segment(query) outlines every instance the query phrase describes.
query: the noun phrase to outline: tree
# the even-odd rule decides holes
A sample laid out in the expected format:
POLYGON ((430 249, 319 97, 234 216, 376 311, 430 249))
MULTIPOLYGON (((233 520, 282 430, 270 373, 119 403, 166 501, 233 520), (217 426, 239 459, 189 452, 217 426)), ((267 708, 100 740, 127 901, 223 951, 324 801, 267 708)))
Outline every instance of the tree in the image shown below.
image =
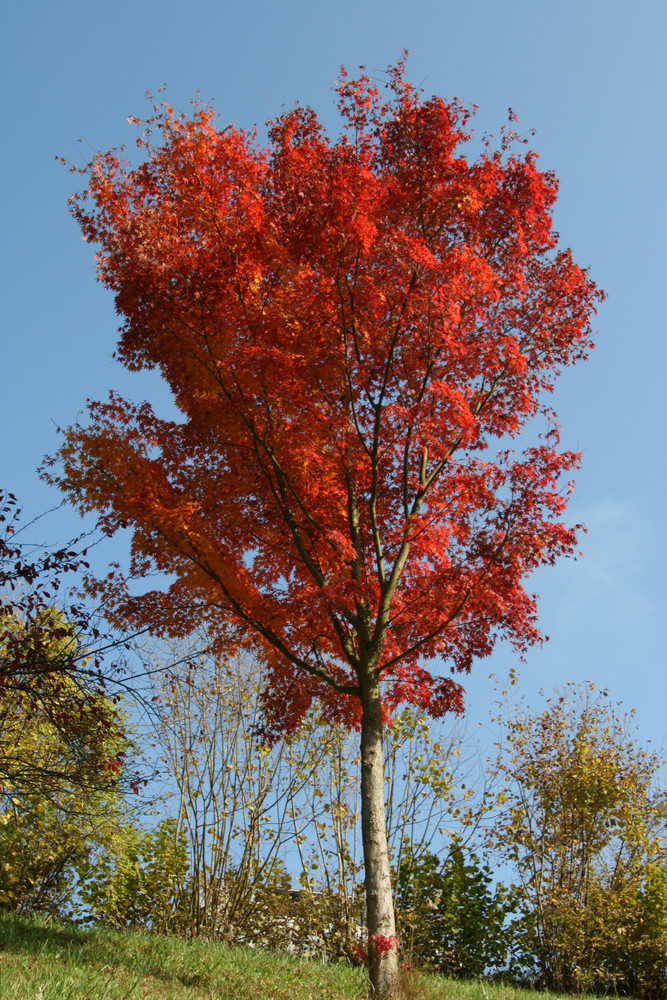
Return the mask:
POLYGON ((106 839, 103 850, 96 853, 90 864, 83 868, 77 890, 78 908, 83 920, 116 928, 147 927, 159 933, 186 933, 190 928, 188 899, 191 877, 186 845, 176 834, 176 820, 166 817, 150 828, 138 827, 124 818, 106 839))
POLYGON ((123 645, 122 640, 99 631, 94 615, 84 604, 61 600, 63 575, 87 568, 84 552, 77 551, 77 542, 52 550, 40 551, 17 540, 21 532, 20 509, 13 494, 0 490, 0 625, 0 795, 13 793, 18 787, 23 794, 52 795, 63 789, 68 794, 74 784, 91 791, 117 787, 120 773, 136 791, 141 780, 124 772, 127 747, 124 716, 117 708, 118 692, 108 694, 108 684, 120 681, 116 665, 105 663, 105 654, 123 645))
POLYGON ((327 716, 360 726, 363 838, 371 979, 377 995, 386 996, 396 976, 397 952, 383 801, 382 725, 394 707, 406 701, 435 716, 462 709, 462 686, 427 665, 437 658, 463 673, 503 635, 520 651, 539 640, 535 599, 522 585, 529 572, 575 550, 576 531, 562 522, 566 501, 560 478, 578 464, 578 455, 560 448, 555 417, 544 401, 562 367, 584 357, 590 345, 590 316, 601 293, 567 250, 557 250, 551 215, 558 185, 510 131, 469 161, 463 153, 471 111, 439 97, 426 98, 405 80, 403 61, 387 73, 387 100, 366 75, 337 83, 343 133, 331 142, 312 109, 297 107, 271 122, 265 149, 251 132, 217 125, 212 109, 196 105, 189 117, 157 104, 138 142, 145 160, 135 169, 113 152, 99 153, 83 171, 89 186, 71 202, 86 240, 98 245, 98 276, 113 291, 123 323, 117 356, 130 370, 157 369, 172 390, 181 419, 161 419, 147 402, 137 406, 117 396, 89 405, 90 424, 71 428, 49 474, 82 511, 96 510, 108 535, 125 525, 133 531, 131 576, 168 572, 164 587, 137 596, 118 568, 96 585, 116 619, 176 635, 204 623, 222 645, 259 646, 272 674, 264 698, 268 731, 292 729, 315 698, 327 716), (510 448, 530 421, 543 416, 542 436, 518 455, 510 448))
POLYGON ((116 786, 129 746, 124 734, 125 723, 116 703, 109 698, 102 687, 91 685, 85 666, 80 671, 78 664, 85 661, 79 640, 62 613, 53 608, 41 607, 30 621, 6 614, 0 620, 3 630, 0 646, 0 662, 5 668, 8 661, 16 665, 17 653, 24 663, 36 668, 5 675, 0 704, 0 796, 20 793, 48 798, 75 785, 90 792, 116 786))
MULTIPOLYGON (((364 946, 359 933, 363 924, 360 853, 359 753, 356 739, 342 723, 326 724, 315 706, 288 738, 267 745, 261 734, 259 696, 265 685, 263 665, 246 656, 224 664, 207 654, 206 636, 193 636, 191 641, 164 644, 165 668, 154 673, 154 695, 147 718, 148 736, 160 757, 158 767, 170 775, 166 806, 175 821, 174 840, 187 849, 191 875, 179 896, 189 912, 179 914, 180 925, 192 933, 221 934, 228 940, 274 940, 288 932, 291 946, 311 945, 321 930, 320 948, 332 959, 344 955, 357 960, 364 946), (300 860, 298 906, 288 922, 267 935, 266 890, 272 892, 284 853, 291 845, 300 860)), ((454 824, 461 833, 473 826, 453 808, 455 788, 470 782, 470 764, 461 753, 461 734, 454 729, 437 739, 429 720, 408 707, 395 714, 384 732, 388 845, 396 867, 407 849, 416 854, 441 837, 444 825, 454 824)), ((144 652, 154 671, 161 659, 153 641, 144 652)), ((473 791, 468 788, 466 807, 470 810, 473 791)))
POLYGON ((505 971, 511 940, 511 931, 507 919, 513 908, 513 900, 502 884, 492 887, 493 879, 488 865, 482 863, 474 851, 466 852, 454 841, 448 854, 443 859, 428 850, 418 852, 407 850, 398 871, 397 902, 403 935, 409 945, 408 952, 411 958, 453 977, 470 979, 505 971))
MULTIPOLYGON (((322 757, 297 770, 289 766, 287 740, 268 747, 261 736, 259 694, 262 681, 262 666, 241 657, 224 665, 207 656, 201 641, 187 648, 180 642, 177 656, 173 646, 168 650, 168 662, 187 663, 187 670, 180 674, 171 666, 156 675, 154 703, 149 718, 152 739, 178 793, 172 806, 175 839, 184 845, 191 873, 188 903, 189 933, 219 933, 222 927, 231 940, 237 927, 246 927, 261 904, 259 885, 270 879, 290 835, 288 814, 294 811, 294 800, 315 774, 322 757)), ((307 737, 301 741, 301 750, 310 749, 307 737)), ((153 648, 151 662, 156 662, 153 648)))
MULTIPOLYGON (((18 695, 12 713, 4 711, 0 720, 0 908, 72 913, 74 891, 82 868, 88 867, 101 846, 107 844, 119 816, 118 807, 123 784, 122 773, 107 774, 103 783, 96 771, 85 773, 91 755, 79 752, 74 760, 71 745, 46 716, 32 714, 25 697, 18 695)), ((96 760, 104 751, 110 759, 118 755, 118 741, 111 731, 96 726, 95 735, 104 742, 97 750, 96 760)))
POLYGON ((125 735, 122 711, 99 687, 91 687, 85 673, 63 671, 63 666, 79 661, 79 640, 62 613, 53 608, 31 606, 33 620, 25 621, 3 607, 1 613, 0 665, 2 672, 0 687, 0 907, 57 911, 69 906, 78 871, 112 828, 121 791, 126 785, 123 765, 130 745, 125 735), (7 669, 10 663, 19 668, 14 674, 7 669), (30 663, 36 670, 20 669, 30 663))
POLYGON ((518 929, 526 975, 547 989, 571 991, 594 988, 627 992, 637 996, 667 996, 667 856, 663 844, 667 832, 665 795, 655 785, 656 774, 663 761, 637 743, 631 716, 621 714, 606 692, 597 692, 592 684, 569 685, 548 698, 543 711, 533 713, 510 705, 501 717, 502 727, 495 772, 506 786, 504 808, 495 822, 491 838, 502 859, 512 864, 518 880, 514 888, 523 917, 518 929))

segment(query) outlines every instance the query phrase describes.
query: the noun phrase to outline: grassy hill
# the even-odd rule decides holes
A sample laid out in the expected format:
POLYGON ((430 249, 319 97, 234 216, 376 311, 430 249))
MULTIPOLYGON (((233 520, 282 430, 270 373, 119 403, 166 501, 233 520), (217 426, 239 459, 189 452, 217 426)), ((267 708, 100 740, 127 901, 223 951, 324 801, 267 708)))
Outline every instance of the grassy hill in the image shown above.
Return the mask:
MULTIPOLYGON (((346 963, 328 965, 248 948, 231 948, 202 939, 184 940, 140 933, 81 930, 43 918, 0 913, 0 1000, 326 1000, 362 1000, 368 995, 365 970, 350 968, 346 963)), ((480 982, 459 982, 428 974, 410 974, 404 988, 407 1000, 542 1000, 548 996, 480 982)))

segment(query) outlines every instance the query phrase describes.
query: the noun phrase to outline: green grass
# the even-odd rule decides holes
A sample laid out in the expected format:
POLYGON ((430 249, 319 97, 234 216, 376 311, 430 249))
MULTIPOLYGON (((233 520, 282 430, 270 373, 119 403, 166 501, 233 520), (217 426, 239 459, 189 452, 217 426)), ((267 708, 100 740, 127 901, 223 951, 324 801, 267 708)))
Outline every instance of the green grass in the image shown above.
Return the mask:
POLYGON ((358 1000, 365 995, 365 970, 298 960, 248 948, 230 948, 200 938, 185 940, 141 933, 117 933, 100 930, 81 931, 46 919, 0 914, 0 999, 5 1000, 132 1000, 269 1000, 305 1000, 334 997, 343 1000, 358 1000))
MULTIPOLYGON (((184 940, 140 933, 81 930, 43 918, 0 913, 0 1000, 198 1000, 361 1000, 368 996, 366 975, 363 969, 352 969, 345 963, 327 965, 247 948, 233 948, 201 939, 184 940)), ((548 996, 482 982, 458 982, 437 976, 410 974, 404 985, 405 1000, 538 1000, 547 1000, 548 996)))

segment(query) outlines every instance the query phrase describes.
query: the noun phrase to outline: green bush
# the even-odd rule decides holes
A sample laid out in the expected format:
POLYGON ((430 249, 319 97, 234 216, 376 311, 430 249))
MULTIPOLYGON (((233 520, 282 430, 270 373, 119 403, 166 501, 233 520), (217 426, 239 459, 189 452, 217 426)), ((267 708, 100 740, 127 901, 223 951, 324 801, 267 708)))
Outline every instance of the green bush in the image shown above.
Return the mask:
POLYGON ((404 853, 398 872, 397 906, 402 946, 410 959, 455 977, 476 977, 505 968, 511 943, 511 933, 506 922, 513 905, 506 889, 499 884, 492 888, 493 879, 489 868, 472 852, 467 855, 456 843, 444 861, 429 851, 416 854, 409 848, 404 853))
POLYGON ((6 802, 5 810, 0 814, 0 908, 27 912, 44 911, 55 915, 68 906, 76 876, 76 868, 91 847, 88 839, 92 834, 90 823, 85 823, 80 815, 71 816, 66 809, 38 796, 14 796, 6 802))
POLYGON ((636 885, 631 885, 615 900, 610 900, 606 893, 600 904, 606 909, 605 920, 608 930, 601 948, 601 963, 607 987, 639 997, 667 998, 667 863, 654 859, 645 864, 636 885), (609 914, 610 902, 615 912, 609 914))
POLYGON ((0 908, 22 911, 42 911, 57 914, 70 909, 79 869, 102 843, 116 817, 124 776, 123 761, 131 745, 124 732, 124 713, 105 693, 82 678, 73 677, 62 668, 62 656, 83 658, 81 643, 72 625, 55 609, 41 607, 28 624, 2 606, 0 613, 0 908), (15 660, 32 667, 21 676, 15 660))
POLYGON ((665 795, 655 785, 661 758, 637 744, 631 714, 622 717, 608 695, 587 685, 569 685, 547 700, 543 711, 533 714, 509 705, 500 720, 504 728, 495 769, 505 788, 489 844, 515 870, 519 917, 514 925, 516 944, 521 955, 523 978, 547 989, 570 992, 602 990, 648 997, 667 997, 667 881, 664 844, 667 832, 665 795))
POLYGON ((144 829, 128 823, 119 825, 108 845, 97 853, 92 864, 83 872, 78 892, 81 919, 114 928, 147 928, 160 932, 179 932, 186 923, 189 913, 189 862, 185 842, 176 836, 176 820, 164 819, 154 829, 144 829))

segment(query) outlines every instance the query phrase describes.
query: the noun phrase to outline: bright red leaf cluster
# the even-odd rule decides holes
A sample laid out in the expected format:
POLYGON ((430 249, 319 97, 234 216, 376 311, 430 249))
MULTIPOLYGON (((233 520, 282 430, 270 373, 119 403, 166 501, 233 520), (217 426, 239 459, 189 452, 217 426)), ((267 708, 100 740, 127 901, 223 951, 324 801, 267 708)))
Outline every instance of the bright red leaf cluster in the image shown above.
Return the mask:
POLYGON ((168 382, 182 419, 162 420, 147 403, 137 406, 117 396, 90 405, 90 424, 71 429, 59 456, 59 484, 85 510, 99 510, 105 531, 132 526, 133 574, 169 573, 169 587, 133 597, 119 572, 100 584, 119 617, 176 634, 204 622, 216 636, 260 645, 274 670, 269 705, 282 726, 295 720, 315 695, 335 714, 355 711, 363 671, 380 669, 388 707, 407 699, 436 715, 461 705, 460 686, 433 673, 432 661, 464 672, 503 635, 521 651, 538 639, 534 598, 523 588, 528 573, 575 549, 575 531, 562 522, 566 504, 562 479, 578 464, 578 454, 560 450, 557 426, 545 402, 562 367, 587 356, 591 316, 601 293, 567 250, 558 249, 551 216, 558 183, 508 132, 499 148, 466 158, 470 112, 457 102, 424 97, 405 80, 402 63, 390 72, 386 98, 365 75, 337 86, 344 131, 331 141, 311 109, 298 107, 273 121, 265 149, 251 132, 219 126, 210 108, 197 106, 189 118, 157 106, 140 141, 146 160, 134 169, 114 153, 100 154, 89 164, 87 189, 72 202, 86 240, 98 245, 98 276, 114 293, 123 324, 117 356, 129 369, 156 368, 168 382), (510 448, 529 422, 543 415, 544 436, 517 455, 510 448))

